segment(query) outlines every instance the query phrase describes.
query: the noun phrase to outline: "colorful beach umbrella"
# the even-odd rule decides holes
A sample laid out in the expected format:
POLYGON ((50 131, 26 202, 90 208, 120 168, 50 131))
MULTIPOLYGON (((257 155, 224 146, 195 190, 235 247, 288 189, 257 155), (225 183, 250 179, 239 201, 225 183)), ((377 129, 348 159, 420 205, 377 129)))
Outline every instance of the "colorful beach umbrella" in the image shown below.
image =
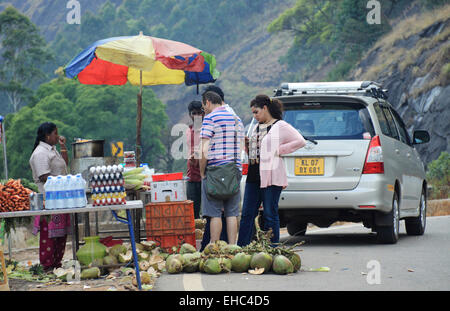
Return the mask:
POLYGON ((173 84, 197 85, 198 94, 198 85, 213 82, 219 77, 220 73, 216 68, 216 61, 214 55, 208 53, 184 43, 180 42, 148 36, 144 36, 142 32, 137 36, 113 37, 97 41, 78 54, 64 69, 66 77, 79 79, 79 83, 95 85, 121 85, 128 83, 140 86, 137 104, 137 129, 136 144, 137 162, 140 163, 140 152, 141 144, 140 139, 142 103, 142 86, 173 84))

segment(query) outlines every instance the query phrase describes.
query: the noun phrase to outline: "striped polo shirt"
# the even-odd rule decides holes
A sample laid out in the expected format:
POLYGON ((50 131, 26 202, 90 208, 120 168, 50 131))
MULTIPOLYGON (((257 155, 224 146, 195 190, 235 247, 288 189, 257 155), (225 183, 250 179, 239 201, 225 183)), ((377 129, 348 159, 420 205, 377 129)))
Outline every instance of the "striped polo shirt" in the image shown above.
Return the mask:
POLYGON ((200 135, 201 139, 210 139, 210 143, 208 153, 208 159, 207 166, 212 166, 223 165, 232 162, 237 155, 237 166, 241 169, 240 153, 241 142, 244 136, 243 125, 239 117, 227 110, 224 106, 220 106, 204 117, 200 135), (238 124, 236 139, 235 142, 235 117, 237 118, 238 124))

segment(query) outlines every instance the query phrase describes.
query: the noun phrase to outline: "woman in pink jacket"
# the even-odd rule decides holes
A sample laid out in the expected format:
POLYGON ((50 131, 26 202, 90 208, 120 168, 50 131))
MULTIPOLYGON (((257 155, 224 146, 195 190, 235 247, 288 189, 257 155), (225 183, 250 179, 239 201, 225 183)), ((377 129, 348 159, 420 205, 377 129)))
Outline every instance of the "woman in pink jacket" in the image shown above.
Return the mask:
POLYGON ((264 214, 263 229, 267 230, 272 229, 273 235, 271 240, 274 244, 279 242, 279 232, 280 228, 278 210, 278 203, 281 192, 288 184, 284 162, 280 156, 291 153, 304 146, 306 142, 299 132, 289 124, 282 120, 283 104, 277 99, 272 99, 265 95, 258 95, 249 103, 254 117, 258 122, 246 144, 246 150, 249 160, 249 164, 241 216, 240 226, 237 245, 244 246, 249 244, 253 235, 254 227, 254 220, 258 213, 259 206, 263 203, 264 214))

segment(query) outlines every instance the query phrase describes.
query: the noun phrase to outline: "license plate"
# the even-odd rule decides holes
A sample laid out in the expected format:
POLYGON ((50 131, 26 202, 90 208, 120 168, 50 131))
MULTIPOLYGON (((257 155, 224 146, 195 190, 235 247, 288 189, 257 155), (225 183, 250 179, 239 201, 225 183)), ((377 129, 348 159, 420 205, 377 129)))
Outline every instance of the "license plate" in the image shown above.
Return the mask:
POLYGON ((295 175, 324 175, 324 158, 309 158, 304 157, 300 158, 295 158, 295 175))

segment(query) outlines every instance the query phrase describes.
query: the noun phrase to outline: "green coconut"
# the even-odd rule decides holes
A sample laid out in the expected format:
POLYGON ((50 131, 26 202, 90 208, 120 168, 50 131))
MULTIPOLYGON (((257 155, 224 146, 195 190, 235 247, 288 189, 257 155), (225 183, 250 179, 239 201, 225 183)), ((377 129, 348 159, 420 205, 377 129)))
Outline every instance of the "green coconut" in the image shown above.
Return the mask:
POLYGON ((89 267, 98 267, 100 269, 101 275, 104 274, 105 271, 104 270, 101 266, 105 265, 104 264, 104 259, 102 258, 95 258, 89 265, 89 267))
POLYGON ((268 272, 270 269, 272 265, 272 256, 269 254, 264 252, 260 252, 253 255, 251 260, 250 262, 250 266, 252 269, 259 268, 264 268, 264 272, 268 272))
POLYGON ((177 259, 182 263, 180 264, 184 265, 184 259, 182 254, 172 254, 167 257, 166 262, 171 260, 173 259, 177 259))
POLYGON ((210 258, 206 260, 203 267, 204 271, 205 272, 209 274, 217 274, 221 272, 222 271, 221 266, 219 263, 219 260, 216 258, 210 258))
POLYGON ((96 279, 100 277, 101 273, 100 274, 100 269, 97 267, 91 267, 93 268, 84 269, 81 273, 81 278, 82 280, 89 279, 96 279))
POLYGON ((183 269, 183 265, 179 259, 174 257, 170 259, 172 260, 167 260, 166 263, 166 268, 167 272, 171 274, 180 273, 183 269))
POLYGON ((291 261, 286 257, 282 255, 276 255, 273 260, 272 269, 276 274, 284 274, 293 273, 294 271, 294 267, 291 261))
POLYGON ((184 261, 183 270, 185 272, 191 273, 194 272, 198 271, 201 257, 197 255, 194 253, 186 253, 188 254, 183 254, 184 261))
POLYGON ((216 239, 215 244, 218 246, 219 250, 223 252, 224 248, 229 245, 228 244, 226 241, 221 240, 217 240, 216 239))
POLYGON ((207 259, 205 258, 200 258, 199 265, 199 271, 201 272, 205 272, 204 269, 204 263, 205 263, 207 259))
POLYGON ((294 272, 297 272, 301 267, 301 260, 300 256, 296 253, 292 253, 289 257, 288 255, 289 260, 292 262, 293 266, 294 272))
POLYGON ((210 243, 204 248, 203 253, 206 255, 216 254, 220 251, 219 250, 218 246, 214 243, 210 243))
POLYGON ((126 254, 127 252, 127 247, 121 244, 117 244, 113 246, 109 249, 109 254, 113 256, 117 257, 121 254, 126 254))
POLYGON ((180 254, 195 253, 197 251, 195 247, 192 245, 188 243, 184 243, 184 245, 183 243, 180 249, 180 253, 179 251, 180 254))
POLYGON ((232 271, 241 273, 245 272, 249 269, 252 256, 247 254, 243 252, 239 252, 241 253, 237 253, 231 261, 232 265, 232 271))
MULTIPOLYGON (((118 264, 118 261, 116 257, 111 255, 110 255, 103 257, 103 264, 106 265, 114 265, 118 264)), ((107 268, 109 272, 111 272, 117 268, 109 267, 111 268, 107 268)))
POLYGON ((232 262, 230 258, 224 257, 222 257, 218 259, 222 272, 231 272, 232 268, 232 262))

